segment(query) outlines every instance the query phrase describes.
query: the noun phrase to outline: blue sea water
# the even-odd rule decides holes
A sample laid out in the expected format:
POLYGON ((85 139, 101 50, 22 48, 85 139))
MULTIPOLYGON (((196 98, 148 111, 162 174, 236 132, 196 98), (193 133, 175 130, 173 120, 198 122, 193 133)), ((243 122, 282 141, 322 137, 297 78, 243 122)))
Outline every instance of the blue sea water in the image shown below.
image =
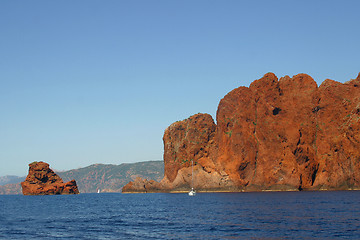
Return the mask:
POLYGON ((336 191, 332 192, 272 192, 250 193, 199 193, 194 197, 190 197, 186 194, 167 194, 163 193, 143 194, 92 194, 41 196, 0 195, 0 239, 360 239, 360 191, 336 191))

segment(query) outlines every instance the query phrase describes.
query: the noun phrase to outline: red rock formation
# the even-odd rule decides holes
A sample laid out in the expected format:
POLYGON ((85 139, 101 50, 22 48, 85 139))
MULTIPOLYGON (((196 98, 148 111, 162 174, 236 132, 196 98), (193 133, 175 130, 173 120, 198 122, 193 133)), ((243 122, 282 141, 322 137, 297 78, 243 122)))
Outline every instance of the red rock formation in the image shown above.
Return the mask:
POLYGON ((131 182, 124 186, 122 189, 123 192, 137 192, 141 193, 152 192, 157 192, 161 191, 161 187, 159 183, 153 180, 148 181, 148 180, 140 178, 142 177, 137 177, 134 182, 131 182))
POLYGON ((182 121, 175 122, 166 129, 163 137, 164 145, 164 177, 160 183, 153 181, 145 180, 138 178, 123 187, 122 192, 139 192, 180 191, 187 191, 192 183, 192 163, 193 165, 194 177, 193 186, 197 189, 201 188, 213 191, 222 190, 234 190, 234 186, 225 172, 215 170, 215 163, 211 160, 210 156, 216 148, 214 140, 216 128, 213 118, 208 114, 196 114, 182 121))
MULTIPOLYGON (((188 189, 191 181, 190 159, 195 162, 195 187, 199 190, 210 191, 223 190, 246 191, 269 190, 285 190, 356 189, 360 188, 360 75, 355 79, 343 84, 332 80, 325 80, 319 87, 311 77, 305 74, 299 74, 291 78, 287 76, 279 79, 272 73, 268 73, 262 78, 253 82, 249 88, 241 87, 233 90, 220 101, 217 113, 217 125, 215 125, 210 115, 200 114, 193 116, 186 120, 175 123, 166 130, 164 136, 164 152, 165 174, 164 179, 156 187, 164 191, 183 190, 188 189)), ((131 188, 124 189, 129 192, 131 188)))
POLYGON ((212 145, 216 126, 211 116, 207 114, 197 114, 183 121, 176 122, 169 126, 165 131, 163 139, 164 143, 164 165, 165 163, 164 173, 165 177, 171 182, 175 181, 178 171, 182 168, 186 168, 191 166, 192 162, 196 165, 198 161, 202 161, 208 158, 209 152, 212 145))
POLYGON ((234 90, 222 99, 217 112, 218 130, 217 140, 219 144, 219 156, 218 161, 222 164, 223 168, 237 184, 244 188, 256 190, 267 189, 277 189, 281 190, 302 188, 305 183, 311 185, 311 178, 314 166, 314 152, 310 146, 314 140, 314 114, 312 113, 317 86, 311 77, 304 74, 297 75, 292 78, 284 77, 279 82, 275 75, 270 73, 251 84, 249 88, 239 88, 234 90), (231 136, 226 133, 231 131, 231 136))
POLYGON ((79 192, 75 180, 72 180, 66 183, 63 183, 63 180, 50 169, 48 164, 44 162, 34 162, 29 165, 29 172, 24 182, 21 183, 23 195, 44 195, 67 194, 78 194, 79 192))

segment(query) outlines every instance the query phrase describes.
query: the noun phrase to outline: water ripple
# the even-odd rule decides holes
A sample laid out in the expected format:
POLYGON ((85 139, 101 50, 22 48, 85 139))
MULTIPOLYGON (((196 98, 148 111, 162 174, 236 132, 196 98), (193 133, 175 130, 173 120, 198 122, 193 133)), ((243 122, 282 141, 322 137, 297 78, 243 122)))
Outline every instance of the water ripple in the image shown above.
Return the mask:
POLYGON ((185 194, 83 194, 71 196, 0 196, 0 239, 356 239, 360 234, 360 191, 340 191, 338 192, 302 192, 280 193, 201 193, 192 199, 185 194))

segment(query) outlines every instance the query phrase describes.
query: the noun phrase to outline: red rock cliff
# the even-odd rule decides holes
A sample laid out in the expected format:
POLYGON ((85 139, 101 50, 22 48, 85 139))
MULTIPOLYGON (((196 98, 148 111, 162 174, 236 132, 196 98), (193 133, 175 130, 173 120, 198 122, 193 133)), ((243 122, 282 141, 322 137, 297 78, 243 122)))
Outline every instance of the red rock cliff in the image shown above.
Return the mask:
POLYGON ((75 180, 72 180, 66 183, 63 183, 63 180, 49 168, 49 164, 42 162, 34 162, 29 165, 29 172, 24 182, 21 183, 23 195, 44 195, 67 194, 78 194, 79 192, 75 180))
POLYGON ((159 184, 143 185, 148 192, 159 188, 165 191, 188 189, 191 182, 191 159, 194 163, 195 188, 208 191, 223 190, 247 191, 268 190, 297 190, 356 189, 360 188, 360 75, 355 79, 343 84, 332 80, 325 80, 319 87, 311 77, 305 74, 299 74, 291 78, 287 76, 279 79, 272 73, 268 73, 262 78, 253 82, 249 88, 241 87, 233 90, 220 101, 217 113, 217 126, 208 114, 197 114, 186 120, 172 124, 164 133, 164 153, 165 177, 159 184))

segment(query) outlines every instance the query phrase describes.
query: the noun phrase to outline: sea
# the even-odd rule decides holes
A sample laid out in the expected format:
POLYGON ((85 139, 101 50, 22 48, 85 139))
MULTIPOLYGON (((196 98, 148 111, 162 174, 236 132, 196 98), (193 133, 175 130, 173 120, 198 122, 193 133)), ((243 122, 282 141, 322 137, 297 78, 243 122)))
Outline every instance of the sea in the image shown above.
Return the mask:
POLYGON ((342 191, 304 192, 264 192, 230 193, 198 193, 193 198, 185 193, 163 193, 129 194, 113 193, 43 196, 0 195, 0 239, 360 239, 360 191, 342 191))

